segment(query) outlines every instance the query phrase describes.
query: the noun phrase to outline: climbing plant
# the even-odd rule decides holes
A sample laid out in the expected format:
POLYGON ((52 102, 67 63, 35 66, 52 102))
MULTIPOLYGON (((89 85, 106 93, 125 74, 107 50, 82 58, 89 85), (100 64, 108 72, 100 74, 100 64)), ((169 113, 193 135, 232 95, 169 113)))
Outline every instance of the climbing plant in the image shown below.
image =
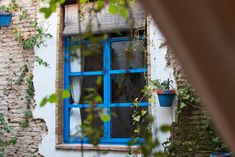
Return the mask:
POLYGON ((12 137, 9 139, 5 139, 4 134, 6 133, 10 133, 12 130, 12 128, 8 126, 7 122, 6 122, 3 114, 1 112, 0 114, 0 137, 1 135, 0 140, 0 157, 4 157, 4 148, 5 150, 8 146, 16 144, 17 140, 17 138, 16 137, 12 137))
MULTIPOLYGON (((11 27, 12 29, 12 31, 16 36, 19 42, 19 44, 21 44, 24 49, 31 49, 35 46, 39 47, 39 46, 43 45, 45 46, 44 44, 46 40, 52 38, 52 36, 51 34, 46 32, 45 26, 43 26, 43 24, 38 22, 38 20, 32 19, 26 17, 29 17, 28 9, 26 7, 22 6, 15 1, 17 0, 11 0, 9 4, 7 5, 1 5, 0 8, 0 12, 4 12, 12 14, 14 16, 18 16, 18 18, 19 22, 13 22, 11 27), (23 23, 25 19, 29 24, 30 22, 30 29, 35 33, 31 33, 30 35, 25 36, 23 32, 21 32, 20 26, 22 21, 23 23), (14 13, 19 12, 16 14, 14 13)), ((32 3, 36 3, 36 1, 32 1, 32 3)))
POLYGON ((203 108, 198 97, 196 96, 195 92, 192 88, 188 86, 183 86, 185 87, 180 87, 177 91, 178 101, 178 105, 176 113, 177 113, 177 117, 176 122, 172 123, 172 128, 171 137, 163 144, 166 152, 170 156, 191 156, 197 154, 203 156, 208 156, 210 153, 220 151, 218 152, 228 151, 228 147, 223 142, 213 126, 212 121, 207 114, 207 112, 203 108), (198 114, 194 115, 194 112, 198 114))

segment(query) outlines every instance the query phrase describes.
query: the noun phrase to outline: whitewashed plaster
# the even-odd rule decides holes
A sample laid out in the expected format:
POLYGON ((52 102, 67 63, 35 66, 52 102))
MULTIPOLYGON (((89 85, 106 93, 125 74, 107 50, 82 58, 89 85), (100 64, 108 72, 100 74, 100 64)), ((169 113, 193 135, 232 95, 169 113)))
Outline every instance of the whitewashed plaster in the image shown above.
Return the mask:
MULTIPOLYGON (((165 43, 165 39, 161 33, 157 26, 154 22, 153 19, 150 19, 150 33, 149 31, 150 37, 150 63, 151 67, 150 71, 151 75, 151 80, 156 80, 158 79, 163 81, 168 79, 173 80, 173 87, 176 88, 175 79, 174 80, 173 70, 165 65, 167 62, 165 58, 167 51, 167 46, 165 43)), ((154 102, 152 105, 152 113, 155 117, 155 121, 154 126, 157 128, 164 124, 170 124, 174 121, 175 117, 176 103, 177 101, 175 97, 175 99, 172 107, 160 107, 158 99, 157 94, 154 94, 154 102)), ((156 134, 161 143, 167 140, 170 136, 170 132, 166 133, 163 133, 156 129, 156 134)), ((163 147, 160 148, 163 149, 163 147)))

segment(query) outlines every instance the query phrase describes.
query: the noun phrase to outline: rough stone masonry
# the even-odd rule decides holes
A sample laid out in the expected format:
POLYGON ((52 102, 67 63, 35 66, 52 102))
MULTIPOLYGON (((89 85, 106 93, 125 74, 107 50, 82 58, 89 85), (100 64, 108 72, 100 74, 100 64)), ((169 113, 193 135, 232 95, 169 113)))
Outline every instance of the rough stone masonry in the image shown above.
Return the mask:
MULTIPOLYGON (((24 50, 22 46, 19 42, 12 26, 10 27, 2 27, 0 30, 0 113, 3 113, 7 122, 13 129, 10 133, 4 133, 4 138, 8 139, 11 137, 16 137, 17 141, 15 145, 5 148, 5 156, 10 157, 37 157, 41 156, 38 152, 39 145, 42 140, 42 136, 47 132, 47 127, 43 119, 38 119, 30 118, 29 122, 29 126, 25 128, 21 127, 20 124, 24 119, 24 113, 26 109, 25 97, 27 86, 24 82, 20 85, 15 84, 15 82, 19 77, 21 73, 20 69, 26 64, 31 72, 33 70, 34 62, 34 53, 33 49, 28 50, 24 50)), ((19 0, 15 3, 17 3, 25 7, 28 11, 28 16, 25 20, 19 21, 19 13, 18 9, 13 17, 13 25, 17 26, 19 30, 26 39, 36 32, 30 27, 30 20, 35 22, 37 15, 37 5, 35 1, 29 0, 19 0)), ((30 107, 32 111, 35 106, 35 102, 33 99, 30 107)), ((5 0, 0 2, 0 6, 2 2, 3 3, 7 4, 8 1, 5 0)))

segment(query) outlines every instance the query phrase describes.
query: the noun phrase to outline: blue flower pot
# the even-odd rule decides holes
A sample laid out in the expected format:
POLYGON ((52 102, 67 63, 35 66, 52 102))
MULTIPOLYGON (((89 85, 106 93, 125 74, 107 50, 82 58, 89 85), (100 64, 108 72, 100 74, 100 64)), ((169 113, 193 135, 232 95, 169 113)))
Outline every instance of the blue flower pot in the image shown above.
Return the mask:
POLYGON ((173 102, 173 100, 175 96, 175 91, 173 90, 157 90, 158 97, 160 105, 160 107, 171 107, 173 102))
POLYGON ((0 27, 9 27, 11 24, 12 19, 12 15, 8 13, 0 13, 0 27))
POLYGON ((209 157, 232 157, 232 154, 230 153, 214 153, 209 155, 211 156, 209 157))

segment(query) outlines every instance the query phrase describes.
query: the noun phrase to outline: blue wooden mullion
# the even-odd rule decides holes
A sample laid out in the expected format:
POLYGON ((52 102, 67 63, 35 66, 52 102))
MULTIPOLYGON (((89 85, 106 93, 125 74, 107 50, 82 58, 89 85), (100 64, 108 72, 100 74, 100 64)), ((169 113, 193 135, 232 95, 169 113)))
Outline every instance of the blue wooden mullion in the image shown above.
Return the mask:
POLYGON ((106 51, 107 55, 106 53, 107 57, 107 81, 108 79, 107 84, 107 107, 108 113, 110 117, 110 119, 107 123, 107 130, 108 128, 107 132, 108 134, 107 136, 109 141, 111 141, 111 120, 112 122, 110 110, 111 98, 111 91, 112 93, 111 84, 111 73, 110 75, 111 67, 111 44, 109 36, 107 40, 106 39, 107 53, 106 51))
MULTIPOLYGON (((111 144, 116 145, 128 145, 128 143, 132 140, 134 139, 132 138, 109 138, 111 139, 100 138, 99 144, 108 144, 113 145, 111 144)), ((73 138, 69 141, 65 143, 69 144, 72 144, 80 142, 80 139, 76 137, 74 138, 73 138)), ((87 137, 83 137, 83 143, 88 144, 89 144, 89 141, 87 137)), ((140 138, 138 139, 139 143, 143 143, 144 141, 144 139, 142 138, 140 138)))
MULTIPOLYGON (((104 105, 104 108, 107 109, 108 107, 108 87, 109 89, 108 84, 109 79, 108 74, 108 62, 109 58, 108 60, 107 49, 107 41, 105 41, 104 44, 104 53, 103 51, 104 55, 103 54, 104 61, 103 59, 104 65, 104 77, 103 75, 104 79, 103 89, 104 87, 103 92, 104 90, 104 101, 103 99, 104 103, 103 101, 104 105)), ((104 125, 104 138, 106 139, 110 138, 108 136, 108 122, 105 122, 104 125)))
MULTIPOLYGON (((110 107, 133 107, 133 103, 112 103, 111 102, 110 107)), ((147 107, 148 106, 148 102, 141 102, 137 105, 140 107, 147 107)))
MULTIPOLYGON (((66 36, 64 42, 64 63, 65 61, 64 70, 64 88, 65 90, 69 90, 70 80, 68 75, 70 71, 70 43, 69 45, 70 40, 69 36, 66 36)), ((64 140, 65 142, 69 141, 70 135, 70 121, 69 117, 70 117, 69 115, 70 113, 68 105, 69 105, 70 98, 66 98, 65 100, 64 98, 64 140)))
POLYGON ((111 69, 110 74, 118 74, 133 73, 143 73, 147 72, 147 68, 136 68, 134 69, 128 69, 124 70, 126 69, 116 70, 112 70, 111 69))
POLYGON ((103 71, 88 71, 84 72, 70 72, 69 75, 70 77, 83 76, 92 76, 103 75, 103 71))
MULTIPOLYGON (((89 104, 69 104, 68 107, 71 108, 87 108, 91 105, 89 104)), ((98 104, 96 105, 99 109, 100 108, 102 107, 103 109, 104 105, 105 104, 98 104)))

